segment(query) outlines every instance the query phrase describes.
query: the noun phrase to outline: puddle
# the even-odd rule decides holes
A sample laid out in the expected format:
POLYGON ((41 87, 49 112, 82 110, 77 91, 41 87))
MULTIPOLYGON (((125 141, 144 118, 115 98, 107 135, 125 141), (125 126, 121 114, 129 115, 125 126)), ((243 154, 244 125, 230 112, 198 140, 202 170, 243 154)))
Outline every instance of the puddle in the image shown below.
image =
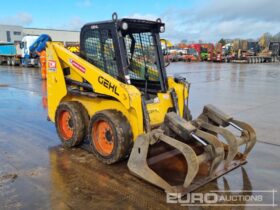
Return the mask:
MULTIPOLYGON (((80 149, 63 149, 56 134, 55 126, 46 120, 46 106, 42 106, 41 97, 34 97, 32 90, 40 91, 41 95, 45 95, 45 85, 39 82, 40 75, 28 75, 28 71, 19 68, 16 76, 8 72, 5 78, 0 77, 0 87, 8 87, 6 83, 13 84, 10 92, 5 90, 1 95, 7 97, 0 105, 0 169, 4 170, 6 164, 5 173, 0 174, 0 206, 7 209, 110 209, 114 206, 118 209, 192 209, 192 207, 183 207, 178 204, 166 204, 166 194, 161 190, 134 176, 128 170, 126 161, 109 166, 101 163, 92 154, 80 149), (12 89, 15 85, 28 91, 20 91, 12 89)), ((254 70, 257 66, 244 65, 237 69, 238 65, 197 63, 185 65, 181 64, 172 65, 172 73, 181 72, 196 72, 187 76, 192 83, 190 105, 194 116, 202 111, 202 105, 213 102, 227 112, 232 113, 248 108, 248 104, 259 105, 262 110, 253 109, 240 115, 241 120, 250 121, 257 129, 258 138, 263 130, 263 139, 275 138, 279 141, 279 103, 268 107, 263 106, 263 101, 271 102, 279 93, 280 84, 276 77, 278 73, 267 75, 266 70, 261 68, 254 70)), ((220 195, 256 195, 258 190, 278 190, 275 202, 279 204, 279 171, 280 147, 261 143, 257 143, 254 149, 248 158, 247 164, 202 187, 196 191, 205 193, 218 190, 220 195)), ((205 206, 194 209, 212 209, 214 208, 205 206)), ((267 203, 271 197, 267 195, 263 198, 267 203)), ((250 207, 242 206, 234 209, 250 209, 250 207)), ((267 68, 275 67, 263 64, 267 68)), ((232 209, 229 207, 225 207, 219 209, 232 209)), ((279 71, 275 68, 270 71, 279 71)))

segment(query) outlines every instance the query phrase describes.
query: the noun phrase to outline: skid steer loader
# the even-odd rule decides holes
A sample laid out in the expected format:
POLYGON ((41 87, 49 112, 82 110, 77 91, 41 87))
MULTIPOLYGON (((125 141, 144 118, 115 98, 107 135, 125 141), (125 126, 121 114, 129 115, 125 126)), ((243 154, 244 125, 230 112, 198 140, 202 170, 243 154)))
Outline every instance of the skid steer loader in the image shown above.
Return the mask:
POLYGON ((246 162, 246 157, 253 147, 256 141, 256 137, 254 129, 246 123, 237 120, 211 105, 205 106, 201 115, 193 121, 188 107, 189 85, 185 78, 175 77, 167 77, 159 34, 165 31, 165 26, 160 19, 153 21, 134 19, 118 19, 115 13, 110 21, 90 23, 82 27, 80 37, 80 55, 73 54, 61 45, 51 42, 47 43, 47 74, 48 118, 55 123, 57 131, 64 147, 72 147, 80 145, 87 148, 101 161, 106 164, 112 164, 128 158, 128 168, 135 175, 163 189, 168 193, 176 193, 181 196, 230 171, 246 162), (239 132, 233 132, 225 128, 229 126, 235 128, 239 132), (241 145, 245 145, 242 152, 238 151, 241 145))

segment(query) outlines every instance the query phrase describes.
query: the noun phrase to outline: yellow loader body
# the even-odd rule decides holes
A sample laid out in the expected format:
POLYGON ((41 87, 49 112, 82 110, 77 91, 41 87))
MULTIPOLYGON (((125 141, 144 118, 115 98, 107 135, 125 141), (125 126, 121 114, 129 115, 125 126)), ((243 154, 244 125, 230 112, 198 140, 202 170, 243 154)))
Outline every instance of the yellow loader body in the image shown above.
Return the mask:
MULTIPOLYGON (((91 117, 97 112, 107 109, 111 109, 113 108, 123 113, 130 123, 133 133, 134 141, 139 135, 144 133, 143 122, 143 116, 141 104, 141 94, 139 90, 132 85, 125 84, 117 80, 95 66, 89 63, 60 45, 49 42, 47 45, 47 74, 48 106, 48 115, 50 120, 54 122, 55 120, 55 113, 60 103, 64 101, 79 101, 86 109, 90 117, 91 117), (64 68, 70 68, 70 73, 69 78, 79 81, 86 79, 90 84, 94 84, 94 92, 110 96, 114 99, 79 97, 67 94, 67 89, 63 71, 64 68)), ((159 126, 163 121, 168 109, 173 107, 172 100, 169 92, 165 93, 158 93, 158 99, 153 103, 147 104, 147 108, 149 115, 151 127, 159 126)), ((172 77, 168 77, 168 82, 170 89, 174 89, 177 94, 180 116, 183 116, 183 106, 188 97, 188 88, 183 84, 176 83, 172 77)))
POLYGON ((86 24, 81 30, 80 53, 76 55, 59 44, 52 42, 47 43, 46 55, 47 61, 48 118, 55 123, 58 135, 64 147, 84 146, 105 164, 112 164, 128 158, 128 168, 135 175, 163 189, 168 193, 175 193, 179 197, 199 187, 245 163, 247 156, 252 149, 256 142, 256 135, 254 130, 249 124, 235 119, 212 105, 206 105, 198 118, 193 120, 188 108, 189 84, 184 77, 167 77, 159 34, 165 31, 164 24, 160 19, 152 21, 133 19, 117 19, 117 15, 113 14, 113 20, 86 24), (225 128, 229 126, 235 127, 237 133, 225 128), (245 145, 243 153, 238 150, 241 145, 245 145), (223 141, 219 139, 222 135, 223 141))

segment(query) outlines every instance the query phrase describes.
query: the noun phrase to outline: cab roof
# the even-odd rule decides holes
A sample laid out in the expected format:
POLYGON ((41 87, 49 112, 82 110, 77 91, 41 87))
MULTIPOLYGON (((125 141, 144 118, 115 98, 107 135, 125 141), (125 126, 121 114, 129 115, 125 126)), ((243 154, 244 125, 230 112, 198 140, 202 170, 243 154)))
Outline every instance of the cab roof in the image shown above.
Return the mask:
POLYGON ((90 28, 106 26, 112 25, 110 26, 116 26, 118 29, 122 29, 120 28, 123 22, 126 22, 128 25, 128 30, 131 29, 150 29, 155 28, 153 29, 158 29, 166 24, 162 23, 160 19, 158 19, 155 21, 140 19, 122 18, 123 19, 111 20, 95 22, 91 22, 86 24, 82 27, 82 31, 84 27, 85 28, 92 27, 90 28))

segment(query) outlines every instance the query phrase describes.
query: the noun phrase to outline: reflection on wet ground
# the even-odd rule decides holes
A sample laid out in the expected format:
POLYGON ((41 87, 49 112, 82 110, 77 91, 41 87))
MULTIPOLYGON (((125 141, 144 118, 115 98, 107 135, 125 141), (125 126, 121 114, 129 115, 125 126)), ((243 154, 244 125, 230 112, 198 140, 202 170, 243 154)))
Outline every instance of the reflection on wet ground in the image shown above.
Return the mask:
MULTIPOLYGON (((37 69, 25 69, 0 66, 0 94, 1 98, 0 109, 0 203, 1 209, 110 209, 114 208, 121 209, 214 209, 207 206, 199 207, 182 207, 178 204, 166 204, 166 198, 163 191, 140 180, 129 173, 125 162, 110 166, 105 166, 98 161, 89 153, 80 149, 66 150, 60 147, 60 143, 53 124, 47 121, 45 84, 40 80, 40 75, 37 69)), ((280 112, 279 82, 280 72, 279 65, 275 64, 242 65, 202 63, 177 63, 171 65, 168 70, 168 74, 180 74, 187 77, 192 84, 191 89, 190 106, 195 117, 201 112, 204 104, 211 103, 241 119, 250 122, 256 129, 259 140, 246 165, 233 171, 201 188, 195 192, 209 192, 215 190, 249 191, 247 195, 251 194, 250 190, 278 190, 274 201, 279 204, 280 144, 278 138, 279 134, 280 112)), ((264 202, 271 203, 271 195, 267 193, 264 197, 264 202)), ((215 209, 232 209, 228 206, 223 208, 217 207, 215 209)), ((235 207, 239 209, 250 209, 250 207, 235 207)), ((259 209, 269 209, 269 207, 259 207, 259 209)), ((219 192, 226 195, 230 192, 219 192)), ((253 191, 253 195, 258 193, 253 191)))

